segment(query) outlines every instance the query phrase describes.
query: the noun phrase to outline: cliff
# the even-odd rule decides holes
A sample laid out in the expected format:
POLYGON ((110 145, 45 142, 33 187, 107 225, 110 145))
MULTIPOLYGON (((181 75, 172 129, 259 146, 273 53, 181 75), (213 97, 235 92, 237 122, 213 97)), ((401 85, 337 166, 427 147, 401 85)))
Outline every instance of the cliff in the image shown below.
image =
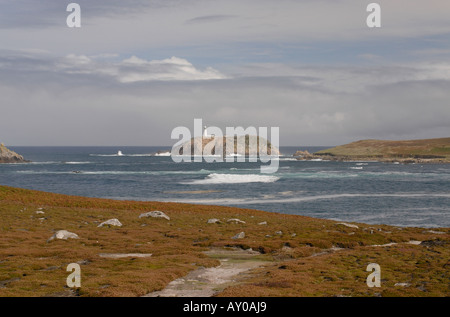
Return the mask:
POLYGON ((9 150, 2 142, 0 145, 0 163, 20 163, 29 162, 23 158, 24 157, 18 154, 13 151, 9 150))

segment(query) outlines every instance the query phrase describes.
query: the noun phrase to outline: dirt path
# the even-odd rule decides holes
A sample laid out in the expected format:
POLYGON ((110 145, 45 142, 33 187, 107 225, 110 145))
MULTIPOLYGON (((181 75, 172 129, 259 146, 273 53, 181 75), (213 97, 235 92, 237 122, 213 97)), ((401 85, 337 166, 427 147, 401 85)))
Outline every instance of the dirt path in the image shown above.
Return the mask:
POLYGON ((170 282, 164 290, 150 293, 143 297, 210 297, 222 291, 227 287, 238 283, 246 278, 249 271, 255 268, 270 264, 270 259, 266 256, 262 255, 258 252, 239 249, 213 249, 204 253, 211 257, 216 258, 220 261, 220 266, 209 268, 202 268, 192 271, 186 276, 170 282))

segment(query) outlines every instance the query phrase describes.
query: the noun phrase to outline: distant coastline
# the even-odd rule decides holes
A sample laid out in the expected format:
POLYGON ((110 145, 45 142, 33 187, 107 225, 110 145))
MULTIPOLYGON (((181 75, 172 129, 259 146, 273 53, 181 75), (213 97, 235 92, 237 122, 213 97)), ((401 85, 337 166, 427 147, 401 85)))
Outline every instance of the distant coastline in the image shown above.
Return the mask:
POLYGON ((437 138, 435 139, 427 139, 399 141, 377 140, 362 140, 312 153, 312 154, 307 151, 298 151, 292 155, 299 160, 318 160, 341 161, 370 161, 408 163, 450 163, 450 138, 437 138))

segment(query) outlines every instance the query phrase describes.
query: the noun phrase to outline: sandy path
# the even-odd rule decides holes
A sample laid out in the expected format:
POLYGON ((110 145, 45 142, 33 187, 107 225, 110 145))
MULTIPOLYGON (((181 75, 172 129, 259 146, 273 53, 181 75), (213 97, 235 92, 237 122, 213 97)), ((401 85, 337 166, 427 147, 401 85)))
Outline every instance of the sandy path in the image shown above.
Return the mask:
POLYGON ((222 291, 227 287, 235 284, 243 280, 247 277, 246 273, 253 269, 271 263, 258 252, 236 249, 232 250, 218 249, 214 249, 204 253, 220 260, 220 266, 209 268, 200 268, 191 272, 184 277, 175 280, 169 283, 166 288, 161 291, 153 292, 143 296, 145 297, 210 297, 222 291))

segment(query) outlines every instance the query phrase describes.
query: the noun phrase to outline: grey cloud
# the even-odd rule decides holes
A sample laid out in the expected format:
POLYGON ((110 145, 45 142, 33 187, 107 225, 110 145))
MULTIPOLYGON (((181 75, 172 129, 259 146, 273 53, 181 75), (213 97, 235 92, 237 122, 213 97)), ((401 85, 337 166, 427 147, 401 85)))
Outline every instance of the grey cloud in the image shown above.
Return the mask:
POLYGON ((235 18, 238 17, 235 15, 208 15, 204 16, 201 16, 190 19, 185 22, 185 24, 192 24, 205 23, 209 23, 218 22, 235 18))
MULTIPOLYGON (((249 76, 229 77, 219 80, 160 80, 125 82, 118 81, 116 75, 106 74, 104 69, 114 69, 125 73, 131 70, 117 68, 114 61, 104 61, 98 64, 87 57, 76 56, 64 66, 53 64, 37 55, 34 60, 44 60, 43 66, 35 67, 30 61, 20 68, 13 67, 21 64, 22 57, 12 58, 10 53, 7 68, 1 68, 0 85, 2 120, 0 135, 8 144, 23 145, 167 145, 175 143, 170 138, 171 130, 178 126, 192 127, 194 118, 202 118, 205 124, 217 126, 223 129, 227 126, 280 126, 281 143, 287 145, 330 145, 343 143, 362 138, 400 138, 441 137, 450 135, 450 110, 447 103, 450 98, 450 76, 446 71, 450 64, 433 65, 408 65, 386 68, 337 67, 333 68, 295 67, 291 69, 286 65, 279 65, 282 69, 274 77, 265 72, 273 67, 267 66, 249 76)), ((130 62, 132 70, 146 65, 149 61, 137 60, 135 65, 130 62)), ((66 57, 57 59, 60 64, 66 57)))

